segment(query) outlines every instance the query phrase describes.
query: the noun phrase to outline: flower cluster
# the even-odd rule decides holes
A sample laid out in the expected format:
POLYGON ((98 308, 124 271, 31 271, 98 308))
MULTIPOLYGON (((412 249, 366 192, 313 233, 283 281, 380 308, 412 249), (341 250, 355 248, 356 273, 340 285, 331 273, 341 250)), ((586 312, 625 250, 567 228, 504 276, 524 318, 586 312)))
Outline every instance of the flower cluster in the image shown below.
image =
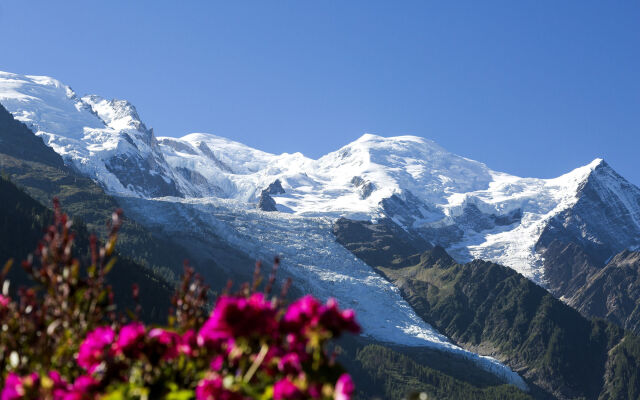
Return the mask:
MULTIPOLYGON (((40 296, 23 290, 20 300, 15 302, 7 295, 0 295, 0 323, 16 327, 25 313, 39 315, 37 322, 29 325, 27 335, 33 336, 33 343, 43 343, 39 357, 23 355, 17 339, 0 341, 0 361, 3 365, 3 384, 0 400, 29 399, 80 400, 84 399, 165 398, 208 400, 275 399, 351 399, 355 389, 351 378, 327 353, 326 347, 329 341, 345 332, 358 333, 360 329, 352 310, 341 310, 335 300, 330 299, 324 304, 311 296, 306 296, 286 306, 282 296, 270 296, 270 289, 260 292, 246 286, 238 293, 220 295, 210 313, 205 312, 207 289, 189 267, 173 300, 174 308, 165 327, 148 325, 136 319, 116 318, 109 310, 109 303, 92 298, 105 295, 92 280, 103 279, 101 274, 89 274, 87 280, 69 280, 65 268, 79 264, 65 251, 53 253, 65 258, 46 262, 47 274, 62 272, 60 277, 39 281, 47 290, 40 296), (77 318, 83 326, 74 328, 71 316, 67 316, 69 299, 63 293, 81 292, 81 301, 93 304, 94 316, 77 318), (47 289, 59 287, 64 282, 64 292, 47 289), (63 302, 67 309, 50 310, 51 306, 63 307, 63 302), (48 298, 53 295, 60 297, 57 301, 48 298), (42 340, 48 334, 56 338, 42 340), (55 333, 62 322, 60 333, 55 333)), ((68 250, 72 236, 66 231, 66 219, 61 218, 65 226, 51 228, 49 247, 65 245, 68 250)), ((8 336, 25 334, 24 329, 15 328, 8 336)), ((76 313, 87 311, 74 305, 70 311, 76 313)), ((108 265, 108 261, 93 260, 95 265, 108 265)), ((41 248, 41 252, 51 256, 51 249, 41 248)))
POLYGON ((69 383, 64 379, 60 375, 57 371, 51 371, 46 375, 41 377, 36 373, 32 373, 24 376, 20 376, 14 372, 9 373, 5 381, 5 385, 1 395, 1 400, 38 399, 67 400, 89 400, 96 397, 91 395, 99 383, 92 376, 84 375, 77 377, 73 383, 69 383))

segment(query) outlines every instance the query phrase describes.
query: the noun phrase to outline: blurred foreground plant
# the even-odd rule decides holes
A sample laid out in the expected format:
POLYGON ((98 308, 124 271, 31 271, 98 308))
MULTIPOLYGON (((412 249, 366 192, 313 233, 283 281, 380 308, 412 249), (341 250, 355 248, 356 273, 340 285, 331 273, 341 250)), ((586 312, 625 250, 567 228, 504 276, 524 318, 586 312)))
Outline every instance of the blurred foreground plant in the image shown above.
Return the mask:
MULTIPOLYGON (((100 248, 95 237, 91 238, 91 265, 85 269, 72 255, 74 237, 69 219, 61 212, 58 202, 54 201, 54 223, 47 231, 32 257, 21 265, 35 282, 32 288, 18 290, 16 301, 9 296, 9 282, 5 280, 10 262, 0 274, 3 290, 0 296, 0 374, 4 383, 0 400, 25 399, 184 399, 349 399, 354 391, 352 379, 328 356, 325 348, 329 340, 347 332, 357 333, 360 329, 351 310, 340 310, 334 299, 323 304, 308 295, 285 307, 282 295, 271 296, 272 276, 264 292, 259 292, 258 268, 253 286, 245 285, 240 292, 222 294, 209 315, 206 311, 208 289, 192 269, 186 266, 182 282, 176 289, 167 327, 147 326, 132 313, 127 317, 117 315, 112 291, 104 279, 115 263, 113 252, 122 217, 119 211, 113 214, 108 241, 100 248)), ((134 285, 134 298, 138 296, 138 288, 134 285)))

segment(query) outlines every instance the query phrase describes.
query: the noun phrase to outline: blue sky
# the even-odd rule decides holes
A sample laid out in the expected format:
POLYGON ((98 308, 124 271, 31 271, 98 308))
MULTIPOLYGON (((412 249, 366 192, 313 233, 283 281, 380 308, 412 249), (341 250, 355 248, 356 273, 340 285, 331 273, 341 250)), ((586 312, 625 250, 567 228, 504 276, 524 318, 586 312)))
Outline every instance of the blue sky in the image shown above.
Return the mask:
POLYGON ((314 158, 341 147, 366 132, 388 136, 410 134, 431 138, 452 152, 487 163, 491 168, 523 176, 554 177, 601 156, 636 185, 640 181, 640 1, 458 1, 454 2, 408 1, 111 1, 105 2, 33 0, 1 0, 0 5, 0 71, 53 76, 72 86, 80 94, 92 93, 130 100, 158 136, 180 136, 192 132, 212 132, 273 153, 300 151, 314 158))

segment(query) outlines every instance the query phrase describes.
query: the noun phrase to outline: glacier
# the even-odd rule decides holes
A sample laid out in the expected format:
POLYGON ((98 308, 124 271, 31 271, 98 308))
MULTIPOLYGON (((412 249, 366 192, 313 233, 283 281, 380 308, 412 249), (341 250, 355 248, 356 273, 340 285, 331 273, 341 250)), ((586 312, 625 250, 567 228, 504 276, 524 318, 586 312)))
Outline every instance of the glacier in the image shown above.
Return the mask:
MULTIPOLYGON (((479 258, 507 265, 544 287, 545 279, 540 256, 534 247, 550 220, 577 204, 580 189, 603 163, 600 158, 555 179, 524 178, 492 170, 482 163, 449 152, 430 140, 414 136, 385 137, 368 134, 316 160, 299 153, 270 154, 223 137, 205 133, 192 133, 182 137, 158 137, 142 121, 134 106, 123 100, 109 100, 93 95, 79 97, 71 88, 52 78, 0 72, 0 103, 35 132, 71 166, 100 183, 108 193, 116 196, 133 218, 168 235, 190 234, 205 243, 210 232, 256 258, 282 257, 284 273, 294 278, 297 286, 322 298, 336 297, 343 306, 355 308, 366 334, 377 340, 412 346, 432 346, 464 356, 522 388, 527 387, 519 376, 493 358, 476 355, 458 347, 419 318, 400 295, 399 290, 334 241, 330 225, 339 217, 374 221, 387 216, 406 229, 444 246, 458 262, 479 258), (255 209, 262 191, 278 181, 284 191, 269 194, 275 201, 278 212, 266 212, 255 209)), ((616 184, 609 184, 628 214, 640 217, 640 206, 628 200, 616 184)))
POLYGON ((213 198, 193 199, 159 198, 150 200, 130 197, 120 199, 123 206, 134 219, 169 236, 184 234, 184 227, 190 227, 191 240, 197 240, 199 245, 206 246, 211 234, 224 238, 234 247, 244 251, 255 259, 269 260, 278 255, 282 262, 279 273, 291 278, 294 285, 304 293, 312 293, 321 299, 336 298, 341 306, 354 309, 363 328, 363 334, 379 341, 409 346, 430 347, 469 359, 484 369, 525 390, 527 386, 520 376, 493 358, 472 353, 453 344, 444 336, 422 320, 402 297, 398 288, 376 273, 373 269, 336 242, 331 230, 333 219, 325 217, 312 217, 289 214, 272 213, 230 205, 213 198))

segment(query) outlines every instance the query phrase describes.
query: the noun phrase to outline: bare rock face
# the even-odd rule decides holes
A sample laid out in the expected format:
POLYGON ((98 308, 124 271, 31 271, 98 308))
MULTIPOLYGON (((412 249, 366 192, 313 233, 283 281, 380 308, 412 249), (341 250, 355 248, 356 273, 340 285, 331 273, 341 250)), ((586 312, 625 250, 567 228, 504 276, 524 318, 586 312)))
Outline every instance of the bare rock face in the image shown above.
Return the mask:
POLYGON ((586 283, 568 299, 568 303, 586 316, 604 318, 636 333, 640 333, 640 252, 624 250, 609 261, 606 266, 588 278, 586 283))
POLYGON ((420 237, 404 230, 390 219, 386 218, 380 220, 375 223, 368 221, 357 221, 344 218, 340 218, 334 223, 333 230, 337 242, 341 244, 359 258, 371 266, 375 267, 379 265, 391 265, 398 268, 416 264, 419 260, 419 254, 432 248, 431 244, 420 237), (397 257, 401 253, 404 257, 397 257))
POLYGON ((276 204, 275 200, 270 195, 284 194, 285 192, 279 179, 274 180, 267 188, 263 189, 261 193, 258 201, 257 208, 263 211, 269 211, 267 212, 277 211, 276 204))
POLYGON ((277 211, 276 204, 275 200, 269 195, 269 193, 268 189, 264 189, 261 193, 257 206, 257 208, 263 211, 269 211, 267 212, 277 211))
POLYGON ((585 286, 591 276, 597 273, 602 268, 602 264, 595 258, 586 252, 582 246, 573 242, 566 243, 556 239, 551 242, 541 254, 544 260, 544 274, 547 280, 547 289, 558 298, 570 298, 578 291, 585 286))
POLYGON ((284 194, 285 192, 279 179, 277 179, 267 187, 266 190, 270 195, 284 194))
POLYGON ((540 237, 536 246, 538 252, 544 251, 555 239, 565 243, 572 242, 581 246, 586 253, 603 265, 614 255, 626 249, 632 248, 640 244, 640 221, 638 214, 640 207, 640 189, 631 184, 613 170, 606 162, 602 161, 580 187, 577 194, 578 200, 575 205, 552 218, 540 237))
POLYGON ((359 176, 354 176, 351 180, 351 184, 359 190, 360 198, 364 200, 364 199, 368 198, 371 194, 376 188, 375 184, 369 181, 365 180, 359 176))

